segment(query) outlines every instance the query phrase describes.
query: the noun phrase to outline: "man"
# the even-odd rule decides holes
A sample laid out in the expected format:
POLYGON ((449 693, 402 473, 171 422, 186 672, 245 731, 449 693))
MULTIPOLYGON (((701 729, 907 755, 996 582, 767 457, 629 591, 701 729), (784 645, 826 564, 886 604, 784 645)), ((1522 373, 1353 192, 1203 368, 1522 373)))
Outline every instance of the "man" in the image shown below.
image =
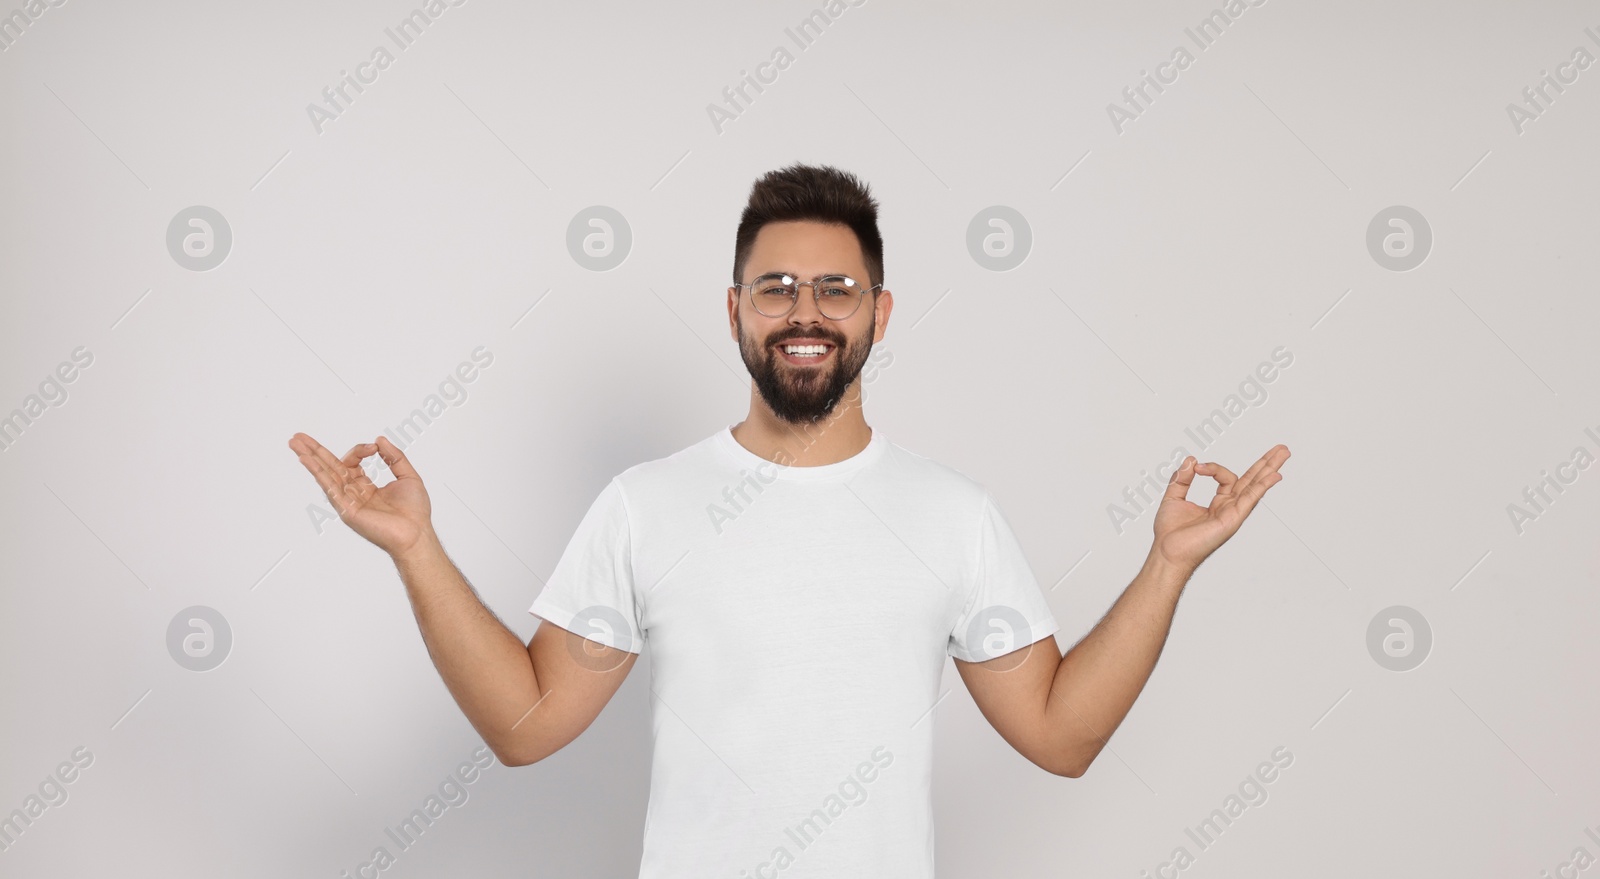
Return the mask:
POLYGON ((1195 568, 1233 533, 1272 484, 1290 452, 1279 444, 1241 475, 1188 457, 1172 476, 1154 520, 1155 538, 1143 568, 1104 618, 1063 657, 1054 637, 1058 627, 1009 525, 982 484, 895 444, 864 422, 860 374, 891 315, 875 201, 857 178, 832 168, 793 165, 757 180, 738 228, 727 306, 730 334, 754 380, 747 419, 669 456, 623 470, 599 493, 530 610, 543 620, 526 648, 477 598, 432 531, 427 493, 411 462, 383 435, 337 459, 304 433, 289 442, 351 527, 394 557, 431 657, 460 707, 502 762, 518 766, 544 759, 585 730, 626 677, 646 642, 652 647, 652 775, 640 877, 933 877, 934 847, 931 799, 933 718, 945 656, 949 654, 982 713, 1016 751, 1053 775, 1081 777, 1130 709, 1160 655, 1181 590, 1195 568), (1218 481, 1216 496, 1205 509, 1184 499, 1197 472, 1218 481), (376 451, 397 479, 377 490, 359 464, 376 451))

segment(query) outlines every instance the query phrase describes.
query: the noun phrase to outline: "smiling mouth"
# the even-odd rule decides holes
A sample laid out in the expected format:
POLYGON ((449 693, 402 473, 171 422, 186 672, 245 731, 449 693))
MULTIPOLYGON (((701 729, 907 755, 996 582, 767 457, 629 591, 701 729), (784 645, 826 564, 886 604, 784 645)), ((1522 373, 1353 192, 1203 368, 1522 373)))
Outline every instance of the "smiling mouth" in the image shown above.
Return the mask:
POLYGON ((827 360, 835 350, 835 346, 830 343, 810 344, 792 344, 787 343, 774 346, 780 355, 786 362, 796 365, 812 365, 819 364, 827 360))

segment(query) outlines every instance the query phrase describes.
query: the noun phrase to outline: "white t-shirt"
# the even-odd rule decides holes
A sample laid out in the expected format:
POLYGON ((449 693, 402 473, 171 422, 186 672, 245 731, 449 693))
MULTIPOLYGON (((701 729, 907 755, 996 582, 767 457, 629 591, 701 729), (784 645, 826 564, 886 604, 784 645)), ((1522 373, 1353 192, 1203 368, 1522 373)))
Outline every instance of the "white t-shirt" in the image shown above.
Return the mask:
POLYGON ((633 466, 607 484, 586 514, 529 612, 593 640, 635 653, 651 645, 653 758, 640 879, 800 879, 804 877, 933 879, 935 850, 931 794, 933 717, 947 653, 969 662, 994 658, 1056 633, 1058 626, 1011 529, 984 487, 959 472, 889 442, 875 429, 865 450, 839 463, 801 467, 771 463, 743 447, 727 428, 670 456, 633 466))

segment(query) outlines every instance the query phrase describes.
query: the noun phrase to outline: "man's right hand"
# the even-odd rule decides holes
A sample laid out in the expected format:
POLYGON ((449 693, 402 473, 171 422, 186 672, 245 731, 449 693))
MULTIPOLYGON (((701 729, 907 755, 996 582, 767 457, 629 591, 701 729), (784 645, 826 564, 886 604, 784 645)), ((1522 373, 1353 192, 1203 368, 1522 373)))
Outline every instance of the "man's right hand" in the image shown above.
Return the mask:
POLYGON ((381 434, 375 443, 357 444, 340 460, 306 433, 296 433, 288 442, 301 462, 314 477, 343 521, 354 531, 396 558, 416 548, 432 534, 430 501, 420 476, 398 447, 381 434), (396 478, 380 489, 369 479, 361 466, 361 461, 375 453, 379 454, 396 478))

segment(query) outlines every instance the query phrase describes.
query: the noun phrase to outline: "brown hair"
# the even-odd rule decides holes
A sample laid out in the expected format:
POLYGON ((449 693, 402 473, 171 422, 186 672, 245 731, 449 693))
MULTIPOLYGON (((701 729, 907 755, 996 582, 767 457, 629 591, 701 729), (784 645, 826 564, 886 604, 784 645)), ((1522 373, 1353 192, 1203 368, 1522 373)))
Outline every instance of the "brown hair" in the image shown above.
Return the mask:
POLYGON ((883 283, 883 246, 877 223, 878 206, 867 185, 853 175, 830 166, 814 166, 797 163, 784 168, 766 173, 754 183, 737 230, 733 278, 735 284, 743 283, 742 275, 758 232, 768 222, 806 220, 845 226, 852 230, 860 245, 869 276, 869 287, 883 283))

